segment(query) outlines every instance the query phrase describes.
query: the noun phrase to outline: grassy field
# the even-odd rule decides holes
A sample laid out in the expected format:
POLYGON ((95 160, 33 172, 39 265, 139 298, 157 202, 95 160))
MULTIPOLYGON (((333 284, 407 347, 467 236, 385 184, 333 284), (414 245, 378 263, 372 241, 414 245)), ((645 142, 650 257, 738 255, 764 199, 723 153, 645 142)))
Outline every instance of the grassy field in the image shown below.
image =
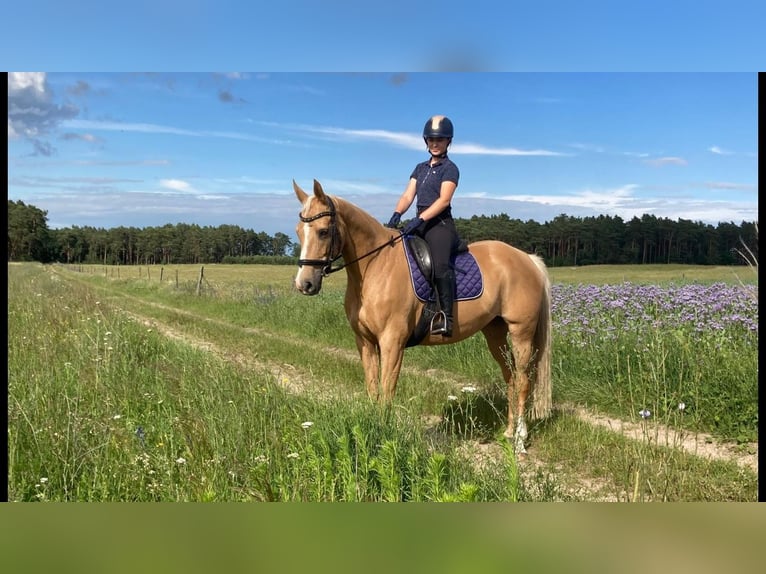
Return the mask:
POLYGON ((408 349, 394 407, 383 410, 366 400, 361 367, 342 305, 345 274, 329 276, 319 297, 304 297, 291 288, 295 268, 278 266, 210 265, 200 266, 132 267, 45 267, 35 264, 9 264, 9 497, 13 500, 195 500, 545 501, 556 500, 757 500, 757 474, 733 460, 713 459, 679 448, 688 437, 728 445, 733 453, 752 454, 757 438, 757 277, 747 269, 674 266, 551 268, 554 291, 554 417, 531 428, 529 460, 517 460, 502 438, 505 392, 481 335, 448 347, 408 349), (580 407, 638 428, 638 438, 589 423, 575 413, 580 407))

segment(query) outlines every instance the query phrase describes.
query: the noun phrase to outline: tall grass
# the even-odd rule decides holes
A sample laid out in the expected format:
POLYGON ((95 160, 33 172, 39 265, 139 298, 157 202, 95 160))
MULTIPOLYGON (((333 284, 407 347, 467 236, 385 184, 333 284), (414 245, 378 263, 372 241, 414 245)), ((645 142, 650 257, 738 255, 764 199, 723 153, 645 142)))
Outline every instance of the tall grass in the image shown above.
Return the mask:
POLYGON ((240 265, 230 279, 206 270, 209 284, 199 296, 192 279, 159 281, 159 274, 115 278, 108 274, 52 273, 39 266, 9 265, 9 491, 14 500, 575 500, 560 469, 600 475, 620 500, 754 500, 756 475, 741 472, 733 463, 707 463, 651 440, 661 421, 684 433, 710 432, 723 439, 744 442, 757 438, 757 300, 732 310, 736 286, 706 282, 704 294, 717 300, 687 315, 681 295, 699 301, 699 294, 676 285, 650 285, 634 299, 644 318, 616 305, 625 285, 594 292, 589 284, 554 284, 554 403, 574 402, 644 425, 649 441, 637 442, 585 426, 563 412, 531 428, 530 441, 557 469, 526 472, 507 449, 491 463, 479 464, 467 444, 502 444, 507 402, 504 385, 480 335, 447 347, 409 348, 393 408, 380 409, 365 399, 361 367, 342 304, 344 281, 332 275, 318 297, 302 297, 289 288, 293 269, 249 269, 240 265), (588 306, 590 314, 567 304, 567 289, 588 306), (710 316, 700 310, 722 303, 710 316), (284 391, 295 383, 304 393, 284 391), (150 322, 162 323, 162 335, 150 322), (181 342, 166 336, 178 332, 181 342), (282 365, 279 374, 268 366, 282 365))
POLYGON ((410 412, 386 408, 350 397, 328 401, 320 397, 290 394, 277 385, 269 372, 241 368, 213 354, 170 339, 122 312, 92 288, 60 280, 38 266, 9 266, 9 499, 20 501, 161 501, 165 500, 218 501, 238 500, 291 501, 506 500, 518 496, 519 483, 509 484, 503 460, 494 468, 476 469, 456 447, 461 437, 455 435, 435 443, 427 438, 423 423, 410 412))

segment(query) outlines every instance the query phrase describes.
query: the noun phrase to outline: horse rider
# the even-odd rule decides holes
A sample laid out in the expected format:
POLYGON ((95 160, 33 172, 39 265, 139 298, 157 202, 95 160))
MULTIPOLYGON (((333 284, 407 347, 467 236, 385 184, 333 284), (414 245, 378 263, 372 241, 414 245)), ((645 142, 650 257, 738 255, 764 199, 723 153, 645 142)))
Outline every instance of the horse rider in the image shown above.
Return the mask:
POLYGON ((451 257, 457 249, 459 240, 451 211, 451 201, 459 182, 459 171, 457 165, 446 155, 453 138, 453 124, 447 116, 435 115, 428 119, 423 128, 423 138, 431 158, 416 165, 405 189, 398 201, 394 213, 386 226, 394 229, 417 196, 417 216, 405 225, 401 232, 405 235, 416 234, 424 238, 429 245, 434 271, 434 282, 442 312, 434 317, 431 333, 451 338, 453 323, 453 306, 455 295, 455 275, 450 263, 451 257))

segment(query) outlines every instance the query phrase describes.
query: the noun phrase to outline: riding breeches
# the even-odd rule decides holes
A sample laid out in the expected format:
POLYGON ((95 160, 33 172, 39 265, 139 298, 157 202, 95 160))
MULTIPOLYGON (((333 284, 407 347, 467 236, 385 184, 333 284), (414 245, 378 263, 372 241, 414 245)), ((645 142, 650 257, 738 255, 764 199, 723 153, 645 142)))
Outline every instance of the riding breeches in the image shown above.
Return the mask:
POLYGON ((450 261, 453 253, 457 250, 458 242, 458 236, 454 221, 451 217, 437 217, 432 220, 427 222, 424 231, 423 236, 430 248, 435 278, 444 277, 450 269, 450 261))

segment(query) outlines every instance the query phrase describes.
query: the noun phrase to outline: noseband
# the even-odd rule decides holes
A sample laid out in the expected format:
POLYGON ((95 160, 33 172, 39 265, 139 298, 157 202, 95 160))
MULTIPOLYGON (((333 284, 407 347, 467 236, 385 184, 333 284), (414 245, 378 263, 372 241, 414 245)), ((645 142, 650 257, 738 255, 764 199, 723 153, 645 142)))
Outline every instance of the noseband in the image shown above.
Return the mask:
POLYGON ((338 253, 335 257, 331 257, 337 242, 338 234, 336 222, 336 211, 333 203, 329 196, 325 196, 330 210, 321 212, 311 217, 304 217, 299 213, 299 217, 302 222, 307 223, 323 217, 330 217, 329 231, 331 236, 328 254, 324 259, 299 259, 298 264, 300 266, 320 267, 323 276, 327 276, 331 273, 340 270, 343 266, 332 268, 333 263, 342 257, 342 253, 338 253))

